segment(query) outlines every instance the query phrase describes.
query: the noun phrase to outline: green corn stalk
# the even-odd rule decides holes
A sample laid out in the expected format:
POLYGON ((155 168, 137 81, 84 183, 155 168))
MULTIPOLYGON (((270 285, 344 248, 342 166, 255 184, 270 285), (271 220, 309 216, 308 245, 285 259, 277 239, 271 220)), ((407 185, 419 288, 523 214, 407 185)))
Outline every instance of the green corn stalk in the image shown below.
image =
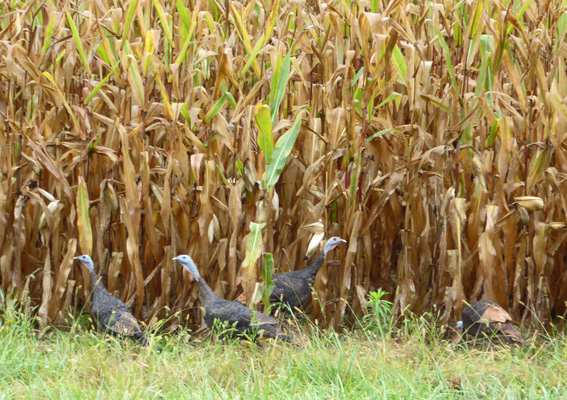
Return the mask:
POLYGON ((264 264, 262 270, 262 279, 265 283, 262 294, 262 298, 264 305, 264 310, 267 315, 271 314, 271 305, 269 299, 274 287, 272 277, 274 266, 273 254, 267 252, 264 256, 264 264))

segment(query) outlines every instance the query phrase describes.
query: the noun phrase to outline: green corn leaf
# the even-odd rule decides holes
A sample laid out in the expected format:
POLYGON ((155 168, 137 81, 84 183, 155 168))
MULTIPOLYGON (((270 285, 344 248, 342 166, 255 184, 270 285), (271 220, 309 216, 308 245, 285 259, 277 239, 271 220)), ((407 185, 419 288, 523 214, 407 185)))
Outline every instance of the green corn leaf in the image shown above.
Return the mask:
POLYGON ((77 189, 76 204, 78 218, 77 223, 77 227, 79 235, 79 242, 82 254, 92 254, 92 248, 93 236, 89 216, 89 208, 90 206, 87 187, 83 177, 79 176, 77 189))
POLYGON ((398 99, 402 96, 401 94, 396 92, 392 92, 383 102, 379 104, 376 108, 380 108, 385 105, 396 99, 398 99))
POLYGON ((142 58, 142 71, 144 76, 147 76, 150 66, 153 65, 153 54, 155 50, 155 47, 152 36, 153 36, 149 30, 146 34, 144 46, 144 54, 142 58))
POLYGON ((65 10, 67 18, 72 34, 74 40, 82 62, 85 69, 88 75, 92 75, 83 47, 80 35, 72 18, 70 14, 66 8, 65 10))
POLYGON ((240 77, 243 78, 245 74, 253 63, 257 62, 256 58, 258 54, 263 47, 264 41, 264 33, 257 42, 252 52, 240 74, 240 77))
POLYGON ((123 29, 121 49, 123 49, 127 42, 127 37, 132 27, 133 20, 138 6, 139 0, 131 0, 126 16, 125 24, 123 25, 123 29))
POLYGON ((361 67, 358 71, 354 77, 351 81, 351 86, 355 86, 358 81, 362 76, 364 73, 364 67, 361 67))
POLYGON ((238 172, 242 177, 244 172, 244 167, 243 163, 239 160, 236 160, 235 164, 238 172))
POLYGON ((223 182, 224 185, 226 186, 230 186, 229 182, 228 181, 225 177, 220 169, 216 163, 215 164, 215 169, 217 173, 223 182))
POLYGON ((264 173, 261 185, 262 188, 269 191, 277 182, 285 166, 287 158, 291 151, 296 140, 301 126, 301 112, 296 118, 295 122, 288 132, 281 136, 277 142, 273 154, 273 161, 268 166, 264 173))
POLYGON ((458 94, 459 92, 453 65, 450 55, 451 54, 450 50, 441 33, 438 28, 435 28, 438 41, 444 52, 445 57, 447 66, 447 70, 450 76, 453 89, 458 94))
POLYGON ((174 48, 174 43, 172 39, 171 33, 171 29, 170 27, 163 8, 161 3, 157 0, 152 0, 153 3, 158 15, 158 17, 162 25, 162 30, 163 30, 168 41, 171 47, 174 48))
POLYGON ((91 92, 85 100, 84 103, 85 105, 89 104, 99 91, 104 85, 108 80, 110 76, 117 68, 117 66, 120 64, 116 64, 112 71, 107 74, 100 83, 96 85, 96 86, 91 92))
POLYGON ((246 255, 243 265, 244 268, 248 268, 255 263, 258 259, 263 249, 263 244, 261 232, 266 223, 257 223, 251 222, 250 227, 251 231, 248 239, 246 255))
POLYGON ((205 119, 205 123, 209 121, 221 110, 227 99, 226 93, 224 93, 209 111, 206 115, 205 119))
POLYGON ((228 92, 225 92, 226 97, 230 104, 232 108, 232 109, 236 109, 237 104, 236 101, 231 93, 227 91, 228 92))
POLYGON ((387 133, 392 131, 392 128, 387 128, 389 129, 385 129, 378 132, 365 139, 365 143, 367 143, 373 140, 382 136, 387 133))
POLYGON ((56 83, 53 77, 49 72, 45 71, 43 74, 50 82, 53 85, 57 92, 60 96, 64 106, 71 117, 73 124, 78 131, 83 135, 82 130, 80 126, 77 122, 75 115, 72 110, 64 95, 59 88, 56 83))
POLYGON ((291 65, 291 50, 286 56, 282 63, 280 64, 281 56, 278 56, 278 66, 281 65, 281 68, 277 68, 272 78, 272 83, 270 96, 273 100, 270 109, 271 109, 272 123, 274 125, 276 124, 279 107, 283 99, 288 82, 291 65))
POLYGON ((270 118, 270 111, 268 106, 261 103, 261 102, 256 105, 255 110, 256 124, 258 128, 258 144, 264 155, 267 164, 272 163, 273 143, 272 121, 270 118))
MULTIPOLYGON (((230 3, 230 7, 232 12, 232 16, 234 17, 235 24, 240 35, 242 39, 246 50, 251 58, 254 52, 251 43, 250 38, 241 17, 233 3, 230 3)), ((254 56, 253 64, 253 68, 256 75, 260 80, 261 74, 259 64, 254 56)), ((211 31, 215 31, 212 28, 211 31)))
POLYGON ((50 47, 52 42, 53 33, 55 26, 55 19, 50 17, 49 22, 49 23, 45 29, 44 39, 44 43, 42 51, 42 56, 46 56, 45 55, 50 47))
POLYGON ((405 84, 406 83, 406 79, 407 67, 405 61, 405 59, 398 46, 396 45, 393 50, 392 54, 393 54, 394 61, 400 72, 401 76, 399 79, 400 82, 405 84))
POLYGON ((191 120, 187 103, 184 103, 181 108, 180 111, 183 116, 190 127, 192 127, 191 120))
POLYGON ((188 32, 184 40, 181 50, 176 58, 174 63, 180 65, 182 61, 186 58, 187 51, 192 41, 198 13, 196 9, 193 13, 190 23, 190 27, 188 32))
POLYGON ((265 253, 264 256, 264 264, 262 270, 262 279, 265 284, 263 290, 262 297, 264 305, 264 311, 268 316, 271 312, 271 305, 269 299, 274 287, 272 277, 274 265, 273 256, 271 253, 265 253))
POLYGON ((141 75, 139 71, 137 62, 136 58, 133 54, 129 43, 125 42, 127 43, 123 47, 124 55, 128 57, 127 61, 128 65, 129 75, 134 86, 133 90, 134 96, 142 107, 145 103, 145 92, 143 83, 141 75))
POLYGON ((157 81, 160 88, 160 92, 162 97, 163 104, 165 108, 166 114, 169 119, 172 120, 174 119, 174 115, 170 100, 165 87, 162 81, 158 72, 156 72, 155 75, 157 81))
POLYGON ((187 38, 188 33, 191 26, 191 14, 187 8, 183 4, 183 0, 176 0, 176 8, 180 17, 181 22, 180 27, 180 33, 183 43, 187 38))

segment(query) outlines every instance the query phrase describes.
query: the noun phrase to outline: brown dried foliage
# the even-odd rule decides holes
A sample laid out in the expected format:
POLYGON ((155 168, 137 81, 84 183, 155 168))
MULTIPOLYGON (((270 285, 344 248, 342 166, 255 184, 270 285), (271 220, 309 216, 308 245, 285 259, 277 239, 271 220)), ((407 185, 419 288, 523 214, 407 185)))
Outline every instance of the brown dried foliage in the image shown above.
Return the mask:
POLYGON ((73 266, 72 257, 90 251, 110 291, 127 302, 139 319, 163 318, 180 309, 195 324, 200 316, 197 286, 170 257, 189 252, 216 293, 232 300, 242 292, 242 270, 250 222, 257 221, 258 210, 265 214, 264 251, 273 253, 277 271, 301 269, 312 232, 302 227, 321 221, 327 235, 348 239, 348 246, 331 256, 341 260, 340 267, 323 266, 315 285, 320 302, 314 302, 312 317, 324 325, 341 326, 345 316, 363 313, 365 292, 381 287, 392 293, 397 310, 420 313, 438 308, 445 322, 460 314, 464 300, 492 299, 523 321, 566 313, 567 287, 565 231, 567 88, 564 16, 559 1, 519 3, 509 2, 419 3, 403 0, 367 2, 185 1, 19 2, 16 10, 0 4, 0 153, 0 273, 2 290, 29 298, 43 321, 59 323, 67 306, 88 296, 84 272, 73 266), (302 129, 274 192, 262 193, 257 184, 265 169, 264 155, 259 151, 253 106, 269 97, 275 60, 292 51, 291 73, 273 133, 279 138, 305 106, 302 129), (226 91, 236 100, 235 108, 227 100, 216 114, 213 107, 226 91), (273 30, 269 30, 272 7, 278 7, 273 30), (26 185, 37 180, 39 188, 26 185))

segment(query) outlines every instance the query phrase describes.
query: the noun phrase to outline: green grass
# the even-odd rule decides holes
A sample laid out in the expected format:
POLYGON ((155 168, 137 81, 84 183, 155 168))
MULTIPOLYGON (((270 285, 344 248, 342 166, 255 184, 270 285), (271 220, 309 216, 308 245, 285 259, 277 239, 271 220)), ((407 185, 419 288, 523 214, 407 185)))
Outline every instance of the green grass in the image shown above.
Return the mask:
POLYGON ((527 399, 552 399, 567 398, 567 340, 563 336, 553 339, 540 337, 523 348, 494 345, 453 344, 436 336, 430 328, 415 321, 412 328, 396 332, 394 338, 382 342, 360 330, 339 335, 329 332, 315 332, 303 337, 304 349, 265 339, 263 349, 251 344, 232 343, 222 344, 207 339, 193 343, 188 332, 156 338, 150 348, 140 348, 135 342, 106 339, 100 334, 83 329, 77 324, 68 331, 51 330, 43 335, 33 327, 33 322, 16 313, 3 313, 0 329, 0 394, 1 398, 110 399, 170 398, 195 399, 244 398, 299 399, 399 399, 527 399), (161 354, 154 350, 156 341, 164 347, 161 354))

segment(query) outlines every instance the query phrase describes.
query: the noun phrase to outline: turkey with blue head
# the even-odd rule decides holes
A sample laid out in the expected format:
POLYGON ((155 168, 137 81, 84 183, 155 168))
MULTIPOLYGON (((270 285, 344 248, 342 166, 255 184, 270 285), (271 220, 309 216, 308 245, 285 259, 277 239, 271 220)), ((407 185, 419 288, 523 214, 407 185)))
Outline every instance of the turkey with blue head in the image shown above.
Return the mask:
MULTIPOLYGON (((282 333, 278 326, 278 321, 260 312, 252 310, 237 301, 228 301, 218 296, 210 287, 200 275, 196 265, 190 256, 186 255, 180 255, 172 259, 178 262, 188 271, 192 274, 197 282, 201 295, 204 307, 204 319, 208 327, 212 329, 217 321, 223 324, 227 324, 236 330, 236 336, 248 335, 257 333, 269 338, 276 338, 299 346, 291 337, 282 333)), ((232 333, 224 333, 230 335, 232 333)))
POLYGON ((311 295, 313 285, 317 274, 324 262, 327 254, 342 243, 346 243, 346 241, 338 237, 331 237, 326 243, 322 251, 315 259, 312 264, 301 270, 282 273, 277 273, 272 276, 274 287, 270 297, 270 303, 276 305, 285 305, 292 311, 303 306, 311 295))
POLYGON ((103 285, 100 278, 94 270, 94 265, 90 256, 86 255, 82 255, 73 259, 79 261, 83 266, 88 268, 90 272, 90 285, 92 292, 91 310, 96 321, 102 330, 113 335, 124 337, 130 337, 135 339, 141 344, 145 346, 149 343, 141 330, 137 320, 132 314, 126 305, 119 299, 110 294, 103 285))

